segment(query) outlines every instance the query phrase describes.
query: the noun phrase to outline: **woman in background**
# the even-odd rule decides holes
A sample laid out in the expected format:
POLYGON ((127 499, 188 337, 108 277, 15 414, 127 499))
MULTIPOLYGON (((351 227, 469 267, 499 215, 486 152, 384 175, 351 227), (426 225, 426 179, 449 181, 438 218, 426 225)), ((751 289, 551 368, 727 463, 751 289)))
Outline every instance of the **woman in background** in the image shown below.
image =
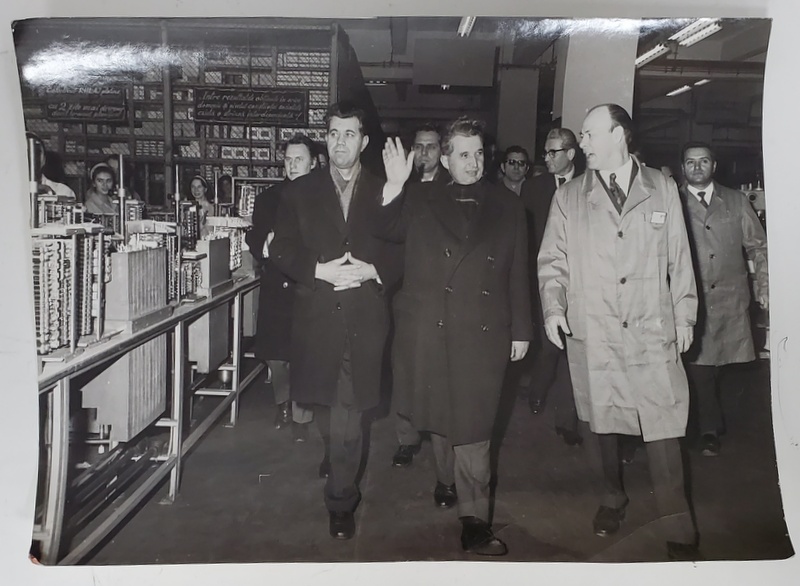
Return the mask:
POLYGON ((93 214, 116 214, 118 211, 118 205, 114 198, 116 179, 113 169, 104 163, 100 163, 92 168, 90 174, 91 182, 91 186, 87 191, 85 195, 85 207, 87 212, 93 214))

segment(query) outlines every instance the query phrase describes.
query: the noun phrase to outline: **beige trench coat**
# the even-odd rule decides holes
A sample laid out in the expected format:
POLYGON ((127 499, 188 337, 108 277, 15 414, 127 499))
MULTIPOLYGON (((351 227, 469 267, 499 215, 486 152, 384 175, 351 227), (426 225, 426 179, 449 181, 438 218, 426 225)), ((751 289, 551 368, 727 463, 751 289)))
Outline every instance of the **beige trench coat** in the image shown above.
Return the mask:
POLYGON ((681 191, 694 258, 701 302, 693 346, 684 358, 697 365, 715 366, 752 361, 755 357, 749 311, 751 299, 745 256, 754 262, 755 270, 755 286, 757 293, 768 295, 768 269, 766 235, 750 203, 741 192, 722 186, 715 182, 710 204, 706 209, 684 187, 681 191))
POLYGON ((685 436, 689 403, 688 385, 676 342, 676 327, 695 325, 697 310, 697 293, 688 238, 677 187, 662 174, 639 164, 639 170, 620 215, 593 171, 560 186, 554 197, 537 263, 544 319, 554 315, 565 316, 573 336, 567 338, 567 350, 578 415, 596 433, 642 434, 646 442, 685 436))

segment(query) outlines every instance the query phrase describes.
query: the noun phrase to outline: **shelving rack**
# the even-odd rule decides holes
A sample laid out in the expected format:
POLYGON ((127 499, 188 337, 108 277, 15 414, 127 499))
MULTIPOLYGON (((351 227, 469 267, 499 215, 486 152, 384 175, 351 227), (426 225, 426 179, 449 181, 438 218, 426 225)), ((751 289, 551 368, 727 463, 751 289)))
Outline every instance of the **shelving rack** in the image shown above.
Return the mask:
MULTIPOLYGON (((376 119, 369 123, 370 133, 380 132, 380 124, 346 33, 332 21, 257 19, 51 19, 18 22, 15 33, 20 71, 52 43, 87 43, 86 47, 136 46, 151 52, 158 64, 133 65, 131 72, 106 78, 100 85, 121 93, 110 117, 107 110, 91 112, 88 120, 55 119, 47 110, 54 100, 79 103, 87 101, 82 93, 48 94, 23 82, 23 108, 27 130, 37 133, 50 151, 61 155, 67 182, 81 198, 89 186, 88 173, 92 166, 110 155, 123 153, 134 167, 133 187, 151 207, 165 206, 174 182, 173 171, 177 163, 186 190, 193 175, 201 175, 209 182, 210 196, 214 197, 214 179, 223 174, 280 181, 283 177, 282 144, 296 132, 306 133, 315 141, 324 142, 324 115, 328 104, 341 99, 355 100, 376 119), (224 90, 299 90, 307 93, 307 120, 299 124, 280 124, 258 121, 240 124, 223 121, 195 120, 196 96, 198 88, 218 88, 224 90)), ((382 145, 382 137, 371 136, 373 145, 382 145)))

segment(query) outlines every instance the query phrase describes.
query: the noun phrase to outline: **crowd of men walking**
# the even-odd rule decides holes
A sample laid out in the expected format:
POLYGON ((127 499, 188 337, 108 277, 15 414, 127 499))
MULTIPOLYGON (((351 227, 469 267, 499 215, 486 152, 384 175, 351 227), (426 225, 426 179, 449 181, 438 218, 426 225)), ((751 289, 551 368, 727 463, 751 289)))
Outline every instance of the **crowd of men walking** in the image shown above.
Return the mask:
POLYGON ((349 103, 333 104, 327 116, 327 166, 320 165, 309 139, 296 136, 286 147, 286 181, 258 196, 248 246, 263 267, 256 355, 269 363, 278 408, 276 427, 292 425, 297 441, 304 441, 312 416, 318 420, 326 451, 320 467, 331 537, 348 540, 356 533, 355 512, 361 496, 356 480, 362 456, 362 415, 380 402, 385 352, 391 351, 392 405, 399 445, 391 464, 407 467, 419 450, 422 433, 429 435, 435 460, 434 504, 444 508, 457 507, 464 551, 497 557, 508 548, 492 531, 490 515, 490 445, 504 381, 513 373, 527 396, 532 414, 541 413, 546 401, 555 407, 556 431, 568 445, 583 445, 596 475, 599 503, 592 528, 599 537, 617 532, 629 501, 622 480, 619 437, 641 437, 645 446, 664 539, 670 559, 699 559, 698 536, 687 499, 679 437, 686 436, 690 403, 697 407, 702 454, 718 454, 723 426, 717 386, 721 366, 755 359, 749 321, 751 295, 746 258, 755 266, 755 299, 765 308, 768 300, 766 239, 763 228, 743 194, 715 183, 716 160, 709 144, 687 144, 682 155, 683 185, 646 166, 632 153, 633 123, 625 109, 607 103, 588 110, 578 137, 566 127, 550 130, 545 143, 546 173, 527 179, 530 163, 526 149, 511 147, 504 152, 497 182, 487 177, 484 129, 479 121, 459 118, 442 131, 430 125, 419 128, 409 149, 398 138, 387 140, 382 151, 385 180, 360 164, 367 142, 363 112, 349 103), (582 150, 586 171, 576 168, 582 150))

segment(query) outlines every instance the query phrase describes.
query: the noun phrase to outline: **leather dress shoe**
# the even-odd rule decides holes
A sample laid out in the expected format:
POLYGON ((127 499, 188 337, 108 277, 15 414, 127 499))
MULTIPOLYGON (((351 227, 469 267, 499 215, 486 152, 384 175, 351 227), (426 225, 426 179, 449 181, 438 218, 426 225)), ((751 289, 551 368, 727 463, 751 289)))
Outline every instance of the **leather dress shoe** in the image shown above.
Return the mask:
POLYGON ((556 434, 561 436, 565 444, 569 446, 578 446, 582 444, 583 438, 575 431, 559 427, 556 427, 556 434))
POLYGON ((720 441, 716 435, 711 433, 707 433, 702 435, 700 442, 700 448, 703 456, 711 457, 718 456, 720 451, 721 446, 720 441))
POLYGON ((329 514, 329 529, 331 537, 342 540, 347 540, 352 538, 355 533, 355 525, 354 514, 351 512, 335 512, 331 511, 329 514))
POLYGON ((292 424, 293 440, 298 443, 306 442, 308 439, 308 430, 309 424, 302 424, 294 422, 292 424))
POLYGON ((322 461, 319 466, 318 472, 319 478, 328 478, 331 468, 330 461, 326 456, 322 461))
POLYGON ((696 543, 680 543, 667 541, 667 547, 668 559, 671 561, 701 561, 704 559, 696 543))
POLYGON ((407 467, 412 463, 414 455, 420 451, 421 446, 417 444, 415 445, 400 445, 394 455, 392 461, 392 465, 396 467, 407 467))
POLYGON ((535 398, 531 395, 529 401, 529 405, 531 413, 535 415, 539 415, 544 411, 545 407, 545 400, 542 398, 535 398))
POLYGON ((457 494, 455 485, 446 485, 437 481, 437 482, 434 492, 434 500, 437 506, 441 508, 452 508, 457 502, 457 494))
POLYGON ((277 410, 275 420, 275 429, 281 429, 289 425, 292 421, 291 404, 289 401, 279 404, 277 410))
POLYGON ((600 506, 593 520, 593 529, 595 534, 599 536, 604 537, 614 534, 618 531, 625 516, 626 504, 621 507, 616 508, 600 506))
POLYGON ((502 556, 508 553, 508 549, 504 542, 497 538, 493 533, 489 524, 482 520, 476 517, 461 517, 462 525, 461 543, 464 551, 478 555, 493 556, 502 556))

